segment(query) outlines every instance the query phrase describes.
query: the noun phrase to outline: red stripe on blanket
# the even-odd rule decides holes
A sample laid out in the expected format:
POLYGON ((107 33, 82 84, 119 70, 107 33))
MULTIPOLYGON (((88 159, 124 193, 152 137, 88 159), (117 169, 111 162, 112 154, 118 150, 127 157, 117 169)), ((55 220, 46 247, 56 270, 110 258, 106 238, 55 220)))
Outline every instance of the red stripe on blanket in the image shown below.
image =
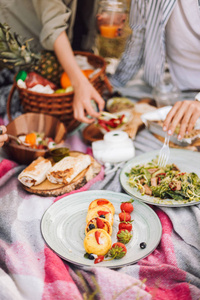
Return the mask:
POLYGON ((45 247, 44 251, 45 257, 45 268, 44 266, 45 272, 45 277, 44 281, 47 283, 49 282, 53 282, 57 280, 71 281, 73 282, 72 278, 71 277, 68 272, 68 266, 64 264, 64 262, 50 249, 46 247, 45 247))
POLYGON ((14 162, 7 159, 3 159, 0 163, 0 178, 2 177, 9 171, 16 166, 18 165, 14 162))
POLYGON ((44 283, 44 287, 42 299, 55 300, 55 299, 64 300, 68 299, 71 300, 78 299, 82 299, 82 297, 77 288, 68 271, 68 266, 50 249, 46 247, 45 247, 44 251, 45 257, 45 263, 44 268, 45 274, 44 283))
POLYGON ((175 254, 174 249, 172 237, 173 226, 171 221, 167 215, 164 212, 157 208, 154 208, 161 222, 162 226, 162 237, 160 243, 156 249, 150 255, 139 262, 140 268, 139 276, 140 280, 146 280, 145 283, 147 285, 147 289, 152 295, 154 300, 176 300, 183 299, 182 296, 184 295, 184 299, 191 300, 189 284, 185 283, 186 279, 186 272, 178 268, 175 254))
POLYGON ((154 300, 192 300, 190 293, 190 291, 187 283, 177 283, 175 286, 170 289, 153 288, 151 288, 150 287, 149 292, 152 296, 154 300))

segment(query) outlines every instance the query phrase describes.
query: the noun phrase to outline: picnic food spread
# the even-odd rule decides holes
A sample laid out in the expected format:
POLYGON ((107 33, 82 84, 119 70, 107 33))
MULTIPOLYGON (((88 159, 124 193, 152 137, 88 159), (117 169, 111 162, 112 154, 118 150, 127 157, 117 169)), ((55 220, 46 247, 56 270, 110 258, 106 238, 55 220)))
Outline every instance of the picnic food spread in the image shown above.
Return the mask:
POLYGON ((133 200, 122 202, 120 207, 121 211, 118 216, 119 218, 119 229, 116 236, 117 242, 112 244, 112 226, 114 221, 114 217, 115 209, 113 204, 109 200, 100 198, 92 201, 89 206, 86 218, 86 222, 84 243, 84 247, 86 252, 84 256, 86 258, 94 261, 95 264, 104 261, 115 259, 121 259, 126 255, 127 251, 125 244, 126 244, 131 240, 132 236, 132 222, 130 213, 135 209, 132 204, 133 200))
POLYGON ((200 201, 200 178, 194 173, 181 172, 178 167, 174 164, 169 164, 162 168, 158 166, 157 159, 155 159, 150 162, 145 164, 139 165, 134 166, 129 173, 126 174, 128 178, 128 184, 132 187, 136 187, 140 191, 142 195, 147 195, 161 198, 162 199, 167 199, 182 200, 186 203, 192 201, 200 201))
POLYGON ((18 178, 21 183, 23 188, 29 192, 45 196, 50 195, 61 195, 65 193, 73 190, 79 188, 84 185, 93 178, 99 173, 101 169, 101 165, 96 161, 89 155, 82 154, 82 153, 73 151, 69 151, 67 156, 66 156, 59 161, 55 163, 51 157, 45 159, 41 157, 35 160, 26 168, 19 174, 18 178))

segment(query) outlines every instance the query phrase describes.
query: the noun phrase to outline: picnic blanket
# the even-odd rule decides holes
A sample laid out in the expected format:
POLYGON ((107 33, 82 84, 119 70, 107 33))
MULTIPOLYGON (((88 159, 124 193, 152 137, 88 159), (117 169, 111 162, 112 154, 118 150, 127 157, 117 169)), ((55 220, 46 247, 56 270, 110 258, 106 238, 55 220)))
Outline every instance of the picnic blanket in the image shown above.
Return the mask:
MULTIPOLYGON (((25 166, 20 166, 6 158, 0 162, 0 272, 0 299, 38 299, 62 299, 104 299, 108 300, 115 299, 145 299, 172 300, 185 299, 200 300, 200 205, 184 208, 164 208, 155 207, 154 209, 160 219, 163 230, 161 241, 157 248, 147 257, 135 264, 115 270, 96 266, 80 268, 61 259, 45 244, 40 231, 40 223, 43 213, 58 199, 54 197, 45 197, 29 194, 21 188, 16 176, 25 166)), ((119 180, 120 168, 116 172, 110 173, 103 178, 102 173, 94 181, 81 190, 92 189, 105 189, 122 192, 119 180)), ((160 147, 159 143, 148 131, 142 131, 136 139, 135 143, 137 155, 144 151, 143 146, 148 152, 151 144, 153 149, 160 147), (144 145, 148 137, 148 147, 144 145)), ((81 141, 77 134, 68 138, 73 150, 80 150, 90 151, 81 141)))
MULTIPOLYGON (((61 259, 45 243, 40 232, 40 224, 43 214, 55 201, 59 201, 59 197, 43 197, 27 193, 21 187, 17 179, 18 174, 26 166, 20 166, 8 159, 6 159, 0 150, 0 300, 47 300, 96 299, 115 300, 134 299, 177 300, 200 300, 200 205, 183 208, 175 208, 153 207, 161 222, 163 231, 161 241, 157 248, 147 257, 135 264, 115 270, 96 266, 80 268, 61 259)), ((115 172, 111 172, 104 176, 103 169, 98 176, 78 191, 103 189, 118 192, 123 192, 119 181, 120 166, 115 172)), ((160 148, 162 143, 144 129, 136 138, 134 142, 137 155, 160 148)), ((6 109, 6 101, 12 82, 9 72, 5 70, 0 73, 0 97, 1 101, 0 108, 0 124, 7 124, 6 109)), ((91 150, 82 142, 80 130, 68 137, 67 142, 72 150, 76 150, 91 154, 91 150)), ((20 106, 17 96, 13 96, 12 114, 14 118, 18 115, 20 106)), ((127 92, 132 92, 131 87, 127 92)))

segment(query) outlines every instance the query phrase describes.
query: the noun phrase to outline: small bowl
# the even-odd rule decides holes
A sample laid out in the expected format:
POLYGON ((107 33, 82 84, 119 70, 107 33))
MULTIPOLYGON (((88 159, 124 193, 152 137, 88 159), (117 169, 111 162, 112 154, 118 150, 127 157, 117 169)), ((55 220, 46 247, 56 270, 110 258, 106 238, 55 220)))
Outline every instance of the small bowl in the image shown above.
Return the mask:
POLYGON ((108 100, 106 104, 106 108, 108 111, 112 113, 116 113, 121 111, 133 109, 135 105, 133 101, 132 102, 129 98, 123 97, 113 97, 108 100))
POLYGON ((60 161, 62 159, 67 156, 69 156, 69 148, 65 147, 62 147, 58 148, 54 148, 49 150, 50 157, 51 155, 53 159, 56 162, 60 161))
MULTIPOLYGON (((61 143, 65 137, 67 132, 66 126, 55 117, 48 115, 36 113, 26 113, 21 115, 15 119, 7 125, 7 133, 17 137, 21 135, 25 135, 32 132, 44 133, 45 137, 51 137, 55 142, 57 144, 61 143)), ((29 164, 39 156, 46 157, 49 155, 49 149, 33 149, 22 145, 18 145, 15 141, 10 140, 4 144, 3 149, 10 159, 14 160, 20 164, 25 164, 25 165, 29 164)))

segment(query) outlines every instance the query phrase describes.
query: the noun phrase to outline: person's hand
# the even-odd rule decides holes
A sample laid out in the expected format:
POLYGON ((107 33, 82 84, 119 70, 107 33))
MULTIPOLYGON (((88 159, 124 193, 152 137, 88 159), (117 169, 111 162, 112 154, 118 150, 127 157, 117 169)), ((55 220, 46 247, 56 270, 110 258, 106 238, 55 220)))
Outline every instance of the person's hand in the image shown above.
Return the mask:
POLYGON ((3 126, 0 126, 0 147, 2 147, 4 143, 8 138, 7 133, 6 135, 7 130, 5 126, 1 125, 3 126))
POLYGON ((173 134, 175 130, 177 125, 180 124, 180 128, 178 134, 178 139, 180 140, 184 137, 185 133, 189 133, 193 128, 197 120, 200 116, 200 103, 199 101, 191 100, 187 100, 183 101, 178 101, 172 108, 168 114, 164 122, 163 126, 163 130, 168 132, 169 136, 173 134))
POLYGON ((94 122, 94 118, 98 118, 100 115, 100 113, 96 112, 92 106, 91 101, 92 100, 94 100, 97 104, 100 112, 101 111, 102 111, 104 107, 105 103, 103 99, 95 89, 85 77, 85 80, 82 80, 78 86, 74 88, 73 111, 74 109, 74 118, 81 122, 90 123, 94 122), (87 115, 91 116, 92 118, 93 119, 88 119, 87 115))

